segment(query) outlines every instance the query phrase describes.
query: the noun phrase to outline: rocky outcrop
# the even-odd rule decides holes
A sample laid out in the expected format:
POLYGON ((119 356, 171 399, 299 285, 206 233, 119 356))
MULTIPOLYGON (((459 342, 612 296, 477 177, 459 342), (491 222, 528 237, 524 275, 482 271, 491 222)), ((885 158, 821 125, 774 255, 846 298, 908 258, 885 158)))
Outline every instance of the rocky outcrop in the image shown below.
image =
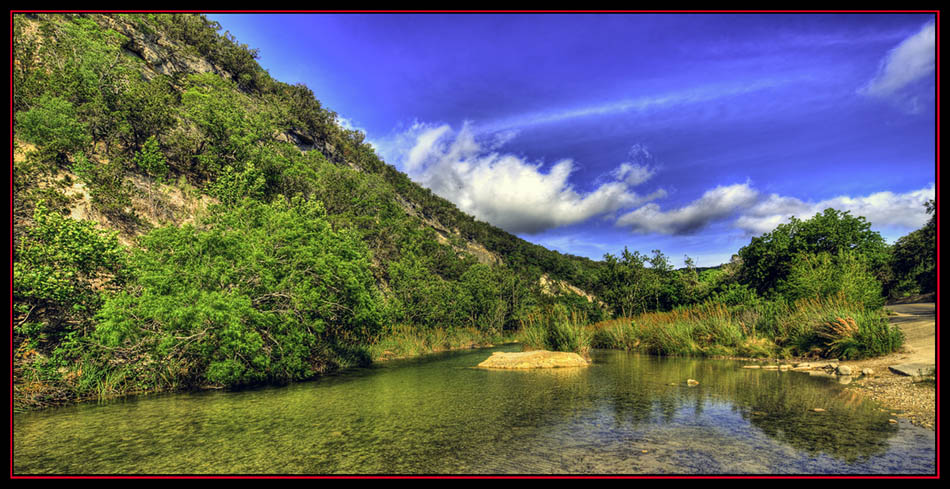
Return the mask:
POLYGON ((582 367, 589 366, 590 362, 579 354, 571 352, 554 352, 543 350, 535 350, 524 352, 494 352, 491 357, 477 365, 481 368, 516 369, 558 368, 567 367, 582 367))
POLYGON ((209 72, 230 77, 230 73, 200 55, 190 54, 164 35, 156 32, 145 32, 136 26, 118 17, 112 16, 97 16, 95 19, 127 37, 123 47, 127 52, 143 60, 148 68, 142 74, 147 78, 151 78, 156 74, 173 75, 181 73, 205 73, 209 72))
MULTIPOLYGON (((550 295, 557 295, 564 292, 569 292, 580 296, 584 298, 589 302, 594 302, 597 298, 581 289, 562 280, 557 280, 553 279, 546 273, 539 278, 539 285, 543 294, 550 295)), ((603 302, 596 300, 602 306, 606 306, 603 302)))

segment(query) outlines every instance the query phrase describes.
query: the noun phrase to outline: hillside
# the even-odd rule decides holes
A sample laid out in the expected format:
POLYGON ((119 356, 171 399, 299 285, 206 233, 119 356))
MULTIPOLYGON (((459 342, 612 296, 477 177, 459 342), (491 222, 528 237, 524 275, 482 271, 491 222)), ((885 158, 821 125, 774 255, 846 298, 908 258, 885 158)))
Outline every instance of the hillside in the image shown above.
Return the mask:
POLYGON ((472 328, 491 335, 518 328, 528 313, 558 303, 599 319, 606 313, 589 292, 601 263, 548 250, 473 218, 379 159, 361 133, 344 129, 307 87, 276 81, 256 63, 256 53, 199 14, 16 14, 13 23, 14 190, 13 194, 14 318, 18 374, 43 386, 34 398, 89 394, 105 374, 122 377, 109 389, 117 391, 177 388, 208 384, 229 385, 297 380, 365 358, 358 345, 371 344, 403 324, 424 332, 434 328, 472 328), (81 367, 83 359, 105 352, 109 358, 81 367), (234 337, 214 336, 233 327, 234 337), (143 366, 143 362, 161 364, 163 370, 143 366))

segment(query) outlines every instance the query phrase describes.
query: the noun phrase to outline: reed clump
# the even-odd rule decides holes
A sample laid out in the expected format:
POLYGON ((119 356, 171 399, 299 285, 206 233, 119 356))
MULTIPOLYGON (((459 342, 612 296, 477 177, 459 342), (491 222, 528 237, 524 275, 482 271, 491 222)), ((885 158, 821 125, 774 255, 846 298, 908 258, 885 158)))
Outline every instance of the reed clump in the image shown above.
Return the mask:
POLYGON ((592 328, 588 326, 587 316, 583 313, 568 309, 560 304, 556 304, 545 309, 539 309, 528 313, 522 322, 522 327, 519 338, 525 349, 541 349, 553 351, 574 352, 585 356, 592 346, 593 334, 592 328))
POLYGON ((601 322, 592 326, 592 345, 597 348, 632 350, 659 355, 769 357, 814 357, 855 359, 886 354, 897 350, 904 341, 899 329, 890 325, 882 309, 867 308, 861 303, 850 300, 841 293, 827 297, 813 297, 791 302, 782 300, 764 301, 751 305, 730 306, 713 302, 678 308, 671 311, 645 313, 629 318, 622 318, 601 322))

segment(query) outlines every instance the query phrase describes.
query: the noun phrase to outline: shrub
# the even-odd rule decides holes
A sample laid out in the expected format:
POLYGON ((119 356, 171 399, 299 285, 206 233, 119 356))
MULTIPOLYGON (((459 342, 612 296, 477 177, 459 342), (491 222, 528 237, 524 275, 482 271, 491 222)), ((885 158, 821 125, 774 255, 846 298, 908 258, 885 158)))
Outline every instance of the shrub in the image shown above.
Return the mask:
POLYGON ((377 334, 381 323, 381 301, 369 268, 369 254, 355 234, 345 231, 335 232, 330 226, 319 203, 297 200, 265 204, 248 199, 233 207, 216 207, 200 228, 192 226, 158 228, 141 238, 142 251, 133 257, 137 270, 134 286, 112 297, 102 308, 96 334, 102 343, 113 348, 146 349, 163 363, 177 363, 188 373, 181 373, 183 385, 202 383, 233 386, 263 382, 283 382, 307 378, 333 365, 333 348, 363 342, 377 334))
POLYGON ((18 317, 15 323, 14 333, 35 339, 39 333, 61 335, 82 325, 97 311, 101 301, 101 292, 121 286, 125 278, 126 259, 124 250, 118 242, 115 234, 99 231, 91 221, 78 221, 49 210, 43 200, 36 205, 33 216, 34 226, 27 229, 25 235, 14 252, 13 277, 13 296, 14 310, 18 317))
POLYGON ((27 141, 36 145, 39 149, 63 162, 68 153, 84 150, 90 143, 91 139, 87 132, 85 124, 79 121, 75 107, 68 100, 43 94, 29 110, 16 113, 16 122, 15 129, 16 135, 27 141))
POLYGON ((865 305, 870 308, 882 307, 884 301, 881 284, 869 270, 865 260, 854 252, 842 250, 835 255, 825 252, 813 255, 809 254, 797 254, 793 260, 788 276, 777 288, 777 293, 792 301, 810 297, 829 297, 840 293, 849 301, 865 305))

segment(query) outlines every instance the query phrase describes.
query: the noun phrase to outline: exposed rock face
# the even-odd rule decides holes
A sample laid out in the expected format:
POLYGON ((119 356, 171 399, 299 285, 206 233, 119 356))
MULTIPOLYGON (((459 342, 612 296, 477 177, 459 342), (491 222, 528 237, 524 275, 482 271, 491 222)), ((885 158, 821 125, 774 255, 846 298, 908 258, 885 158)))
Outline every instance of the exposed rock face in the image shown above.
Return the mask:
POLYGON ((594 296, 577 287, 570 284, 564 281, 551 279, 549 275, 545 273, 539 279, 539 284, 543 293, 549 295, 556 295, 561 292, 568 291, 585 298, 588 302, 592 302, 596 300, 594 296))
POLYGON ((477 367, 484 368, 515 369, 578 367, 590 366, 590 362, 578 354, 571 352, 554 352, 543 350, 524 352, 494 352, 491 357, 480 363, 477 367))
POLYGON ((123 47, 129 52, 142 59, 149 68, 143 72, 144 77, 151 78, 156 74, 173 75, 179 73, 203 73, 210 72, 227 76, 231 76, 227 71, 215 65, 207 59, 201 56, 189 55, 173 42, 162 34, 154 33, 144 33, 135 26, 116 17, 111 16, 95 17, 101 22, 129 38, 123 47))

